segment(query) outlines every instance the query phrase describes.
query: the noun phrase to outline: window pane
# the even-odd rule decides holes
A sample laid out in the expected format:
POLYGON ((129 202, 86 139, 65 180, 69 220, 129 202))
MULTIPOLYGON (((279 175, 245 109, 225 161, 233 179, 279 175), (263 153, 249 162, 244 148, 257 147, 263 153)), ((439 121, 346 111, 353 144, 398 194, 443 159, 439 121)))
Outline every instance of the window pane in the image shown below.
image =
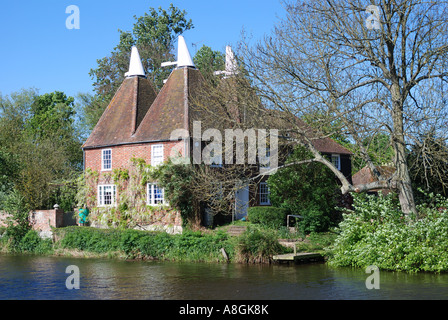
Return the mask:
POLYGON ((155 166, 163 162, 163 145, 155 145, 157 146, 152 146, 151 163, 151 165, 155 166))
POLYGON ((149 205, 153 203, 152 198, 153 200, 152 195, 152 184, 148 184, 147 191, 148 200, 147 203, 149 205))
POLYGON ((103 170, 107 170, 111 169, 111 160, 112 162, 111 155, 111 150, 109 149, 105 150, 102 150, 102 168, 103 170))
POLYGON ((116 187, 113 185, 100 185, 98 188, 98 202, 100 206, 107 205, 112 205, 115 203, 116 193, 116 187))
POLYGON ((151 205, 164 204, 164 189, 157 186, 157 184, 148 184, 148 189, 147 187, 148 193, 148 205, 151 205))
POLYGON ((260 204, 270 204, 269 195, 269 188, 267 184, 267 183, 264 182, 259 184, 259 190, 260 204))
POLYGON ((340 169, 340 159, 339 155, 332 155, 331 158, 331 160, 333 164, 336 168, 340 169))
POLYGON ((103 187, 101 186, 99 186, 99 198, 98 196, 99 200, 99 205, 103 205, 103 199, 102 195, 103 193, 103 189, 102 191, 103 187))

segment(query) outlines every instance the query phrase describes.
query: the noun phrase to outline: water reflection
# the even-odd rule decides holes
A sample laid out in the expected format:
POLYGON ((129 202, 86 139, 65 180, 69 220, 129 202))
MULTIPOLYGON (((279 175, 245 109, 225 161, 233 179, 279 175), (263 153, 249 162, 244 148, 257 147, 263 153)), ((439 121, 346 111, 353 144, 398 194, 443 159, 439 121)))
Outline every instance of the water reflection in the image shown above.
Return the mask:
POLYGON ((249 300, 348 299, 448 299, 448 275, 420 274, 410 274, 380 271, 380 290, 368 290, 364 284, 368 275, 363 270, 347 268, 332 268, 324 264, 316 264, 293 266, 274 265, 274 266, 223 264, 149 262, 136 262, 108 260, 26 256, 0 255, 0 299, 102 299, 134 299, 219 300, 236 299, 249 300), (68 275, 65 271, 68 265, 78 265, 80 272, 80 290, 69 290, 64 286, 68 275))

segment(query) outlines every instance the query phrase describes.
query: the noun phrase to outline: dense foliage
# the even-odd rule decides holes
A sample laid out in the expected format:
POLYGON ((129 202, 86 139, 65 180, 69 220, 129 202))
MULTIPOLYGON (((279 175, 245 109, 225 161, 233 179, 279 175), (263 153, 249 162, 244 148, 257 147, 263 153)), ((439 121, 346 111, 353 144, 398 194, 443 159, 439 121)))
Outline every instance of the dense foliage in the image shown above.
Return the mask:
POLYGON ((354 210, 344 212, 344 219, 339 226, 339 234, 334 243, 329 249, 331 253, 330 264, 336 266, 346 266, 365 267, 373 265, 385 270, 408 271, 431 271, 435 272, 448 271, 448 200, 432 194, 426 195, 427 199, 426 204, 418 206, 419 213, 421 218, 417 220, 411 216, 406 216, 401 212, 395 195, 391 194, 387 196, 369 196, 360 194, 354 196, 354 210))
POLYGON ((14 190, 20 193, 26 205, 33 209, 46 209, 52 207, 58 199, 58 189, 63 188, 65 180, 69 179, 73 174, 82 170, 82 155, 81 144, 75 122, 74 99, 61 92, 40 95, 34 90, 23 90, 8 96, 0 97, 0 210, 2 209, 5 197, 14 190))
POLYGON ((56 231, 60 240, 57 245, 61 249, 71 249, 80 250, 88 252, 122 255, 126 258, 131 259, 151 259, 185 261, 203 261, 212 262, 225 261, 220 248, 224 248, 229 256, 233 256, 234 248, 234 239, 232 239, 224 232, 206 233, 186 231, 182 234, 174 235, 170 235, 164 232, 146 232, 146 231, 110 229, 104 230, 85 227, 69 227, 56 231))
POLYGON ((250 226, 238 239, 236 250, 236 260, 243 263, 267 263, 271 261, 273 255, 286 252, 285 248, 279 244, 277 235, 274 229, 258 228, 259 227, 250 226))
POLYGON ((260 206, 256 207, 250 207, 248 210, 248 217, 249 221, 255 224, 259 224, 263 226, 272 228, 277 229, 281 227, 286 225, 288 210, 283 208, 279 208, 268 206, 260 206))
MULTIPOLYGON (((293 165, 283 168, 270 177, 268 181, 270 192, 270 199, 273 206, 287 209, 290 214, 303 216, 299 224, 301 231, 305 233, 326 231, 337 219, 337 211, 334 209, 337 204, 337 195, 340 194, 339 188, 332 172, 326 167, 319 163, 304 163, 293 165)), ((297 147, 286 162, 290 163, 312 158, 307 150, 302 147, 297 147)))

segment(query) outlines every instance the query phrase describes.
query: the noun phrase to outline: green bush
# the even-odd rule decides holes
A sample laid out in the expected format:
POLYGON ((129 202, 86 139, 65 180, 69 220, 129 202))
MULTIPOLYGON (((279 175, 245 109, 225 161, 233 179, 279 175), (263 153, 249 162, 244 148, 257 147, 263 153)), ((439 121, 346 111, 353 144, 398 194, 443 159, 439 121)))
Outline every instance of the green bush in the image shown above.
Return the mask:
POLYGON ((236 250, 236 259, 238 262, 249 263, 270 263, 273 255, 285 252, 285 248, 279 244, 275 230, 271 230, 261 229, 250 225, 245 232, 238 239, 236 250))
POLYGON ((34 230, 29 230, 26 234, 20 241, 20 243, 18 247, 18 251, 29 253, 42 254, 47 254, 52 252, 52 239, 44 239, 40 238, 38 232, 34 230))
POLYGON ((250 207, 248 210, 248 218, 252 223, 259 224, 266 227, 277 229, 285 225, 288 212, 286 209, 267 206, 266 207, 260 206, 258 207, 250 207))
POLYGON ((339 233, 333 245, 327 249, 330 254, 329 264, 337 266, 345 266, 366 267, 370 265, 375 265, 381 269, 387 270, 416 272, 421 271, 428 271, 435 272, 448 271, 448 213, 447 209, 448 200, 440 198, 436 199, 430 194, 427 204, 418 207, 420 218, 410 217, 405 216, 400 210, 394 195, 386 196, 376 196, 354 195, 354 210, 344 213, 344 218, 339 227, 339 233))
MULTIPOLYGON (((303 220, 299 220, 299 228, 302 233, 321 232, 328 231, 329 227, 336 226, 340 221, 340 212, 335 209, 339 201, 342 196, 336 179, 333 173, 324 165, 320 163, 303 163, 288 166, 279 170, 267 180, 270 192, 270 199, 273 206, 287 209, 291 214, 303 216, 303 220)), ((296 147, 286 162, 294 162, 309 159, 313 157, 307 149, 303 147, 296 147)))

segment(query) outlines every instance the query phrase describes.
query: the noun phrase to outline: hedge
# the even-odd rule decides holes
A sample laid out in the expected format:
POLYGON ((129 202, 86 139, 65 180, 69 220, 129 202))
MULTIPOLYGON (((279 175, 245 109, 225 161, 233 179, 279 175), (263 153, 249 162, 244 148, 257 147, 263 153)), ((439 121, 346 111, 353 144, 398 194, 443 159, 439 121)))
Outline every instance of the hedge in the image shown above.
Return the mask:
POLYGON ((256 207, 250 207, 248 210, 248 218, 250 222, 272 228, 278 228, 282 226, 286 225, 286 221, 288 210, 283 208, 279 208, 270 206, 260 206, 256 207))

